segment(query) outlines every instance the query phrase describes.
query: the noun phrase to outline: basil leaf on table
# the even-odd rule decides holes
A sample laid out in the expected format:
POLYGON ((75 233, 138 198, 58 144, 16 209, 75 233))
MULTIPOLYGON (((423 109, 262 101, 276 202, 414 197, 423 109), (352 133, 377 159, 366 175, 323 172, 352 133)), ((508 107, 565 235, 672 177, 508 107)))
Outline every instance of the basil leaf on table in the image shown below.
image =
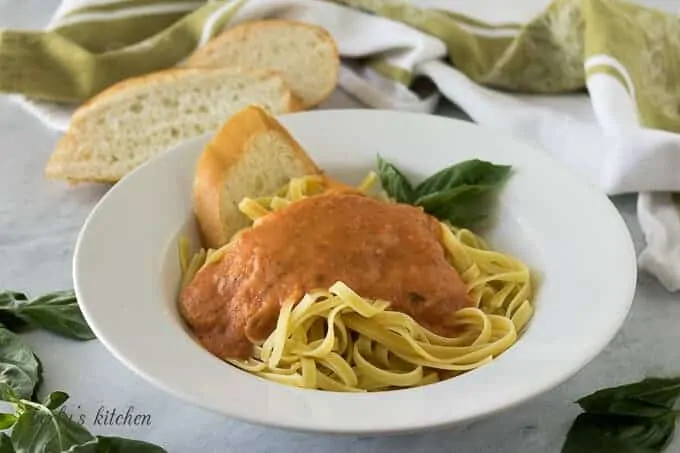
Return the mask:
POLYGON ((0 416, 0 429, 4 430, 9 428, 13 426, 17 419, 15 415, 11 414, 1 413, 0 416))
POLYGON ((14 453, 16 452, 10 438, 7 434, 3 433, 0 433, 0 453, 14 453))
MULTIPOLYGON (((165 449, 156 445, 141 441, 117 437, 113 437, 99 436, 92 452, 95 453, 167 453, 165 449)), ((76 449, 73 453, 81 453, 80 449, 76 449)))
POLYGON ((583 413, 578 416, 568 433, 566 441, 562 449, 562 453, 657 453, 662 452, 672 438, 675 426, 675 415, 671 413, 657 418, 618 416, 606 416, 587 413, 583 413))
POLYGON ((28 299, 27 295, 23 293, 11 291, 2 291, 0 294, 0 306, 10 305, 29 300, 28 299))
MULTIPOLYGON (((6 418, 3 429, 12 427, 11 435, 5 440, 12 448, 7 452, 28 453, 60 453, 64 452, 79 453, 168 453, 164 449, 158 446, 145 442, 117 437, 96 436, 61 412, 56 411, 70 396, 62 391, 53 392, 45 398, 44 404, 25 399, 17 399, 12 390, 5 386, 8 398, 16 408, 16 414, 0 414, 0 424, 6 418)), ((0 447, 0 453, 4 452, 0 447)))
POLYGON ((648 378, 638 382, 599 390, 576 401, 585 412, 577 417, 570 429, 561 453, 587 452, 592 453, 661 453, 669 443, 674 433, 678 411, 675 410, 676 402, 680 396, 680 378, 648 378))
POLYGON ((414 190, 405 176, 394 166, 378 156, 378 173, 381 184, 383 188, 391 198, 400 203, 409 203, 413 202, 414 194, 414 190))
POLYGON ((587 412, 643 416, 643 412, 649 412, 651 417, 662 408, 672 409, 680 394, 680 378, 671 379, 663 378, 648 378, 636 383, 619 386, 601 390, 580 399, 576 402, 587 412), (623 404, 639 407, 638 413, 629 414, 631 407, 624 407, 623 404))
POLYGON ((44 406, 51 410, 55 410, 64 404, 68 399, 69 395, 64 392, 57 391, 49 394, 43 403, 44 406))
POLYGON ((18 405, 18 417, 10 436, 14 447, 17 452, 35 452, 54 453, 69 451, 75 447, 95 443, 97 439, 84 428, 61 413, 52 411, 39 403, 23 400, 18 405))
POLYGON ((0 381, 0 400, 7 402, 12 402, 12 403, 16 402, 20 400, 20 398, 14 390, 8 383, 0 381))
POLYGON ((29 301, 22 293, 6 292, 0 293, 0 320, 7 318, 19 319, 31 325, 36 326, 68 338, 80 340, 90 340, 96 338, 84 319, 73 290, 67 290, 49 293, 29 301), (24 296, 18 298, 16 295, 24 296))
POLYGON ((27 322, 13 314, 8 310, 1 309, 5 307, 15 306, 28 300, 28 297, 23 293, 11 291, 2 291, 0 294, 0 323, 10 330, 14 332, 20 331, 28 326, 27 322))
POLYGON ((20 398, 30 399, 33 394, 40 379, 40 366, 38 361, 31 349, 20 340, 20 338, 5 328, 0 327, 0 384, 4 384, 8 386, 0 389, 0 397, 5 400, 10 400, 15 395, 20 398))
POLYGON ((415 190, 417 195, 421 196, 462 186, 473 186, 477 185, 488 186, 494 186, 505 180, 511 170, 511 166, 497 165, 489 162, 476 159, 472 159, 448 167, 434 174, 418 185, 415 190))
POLYGON ((654 418, 664 416, 670 412, 670 408, 663 405, 654 404, 633 398, 626 398, 626 399, 606 401, 597 401, 588 404, 586 412, 595 415, 611 415, 654 418))
POLYGON ((33 399, 41 377, 41 364, 34 352, 8 329, 37 326, 72 339, 87 340, 95 338, 84 319, 80 311, 73 291, 61 291, 48 294, 31 300, 23 293, 5 291, 0 293, 0 342, 0 400, 10 402, 16 413, 0 413, 0 430, 11 429, 11 434, 0 433, 0 453, 136 453, 168 453, 163 448, 149 443, 117 437, 95 436, 64 414, 56 410, 68 400, 69 395, 60 391, 50 393, 41 404, 33 399))

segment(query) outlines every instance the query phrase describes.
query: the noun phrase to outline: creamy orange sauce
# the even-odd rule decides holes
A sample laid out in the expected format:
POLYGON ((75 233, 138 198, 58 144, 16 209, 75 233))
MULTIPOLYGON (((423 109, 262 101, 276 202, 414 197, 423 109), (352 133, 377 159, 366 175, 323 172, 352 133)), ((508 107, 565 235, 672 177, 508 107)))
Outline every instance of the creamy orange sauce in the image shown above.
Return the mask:
POLYGON ((337 281, 342 281, 363 297, 390 301, 392 310, 404 312, 426 327, 442 335, 453 334, 452 314, 467 304, 465 284, 446 259, 438 222, 420 209, 407 205, 382 202, 365 196, 340 191, 307 198, 262 218, 240 236, 219 261, 206 266, 183 291, 180 298, 180 308, 183 316, 203 346, 221 358, 245 358, 251 355, 253 343, 260 343, 275 329, 281 304, 287 300, 299 301, 306 292, 320 288, 327 289, 337 281))

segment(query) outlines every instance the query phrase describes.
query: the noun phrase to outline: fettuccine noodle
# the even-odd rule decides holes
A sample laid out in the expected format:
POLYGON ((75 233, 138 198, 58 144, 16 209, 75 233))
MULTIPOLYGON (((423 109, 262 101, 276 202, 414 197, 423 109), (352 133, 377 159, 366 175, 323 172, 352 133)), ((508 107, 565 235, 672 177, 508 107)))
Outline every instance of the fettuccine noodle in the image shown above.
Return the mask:
MULTIPOLYGON (((462 277, 473 305, 459 310, 454 315, 460 330, 454 338, 442 337, 428 330, 404 313, 389 310, 389 301, 364 299, 341 281, 329 288, 311 291, 299 301, 288 301, 282 305, 276 328, 263 344, 255 346, 253 356, 247 360, 229 360, 234 366, 266 379, 297 387, 333 391, 354 392, 377 391, 426 385, 472 370, 489 363, 514 344, 533 316, 531 277, 528 266, 510 256, 490 249, 481 237, 466 229, 458 229, 440 222, 443 245, 450 263, 462 277)), ((293 179, 274 196, 254 199, 246 198, 238 206, 252 221, 308 196, 324 192, 323 179, 317 175, 293 179)), ((180 242, 180 258, 184 285, 205 265, 219 259, 234 239, 218 250, 201 250, 189 259, 188 242, 180 242)), ((358 187, 367 194, 377 180, 372 172, 358 187)))

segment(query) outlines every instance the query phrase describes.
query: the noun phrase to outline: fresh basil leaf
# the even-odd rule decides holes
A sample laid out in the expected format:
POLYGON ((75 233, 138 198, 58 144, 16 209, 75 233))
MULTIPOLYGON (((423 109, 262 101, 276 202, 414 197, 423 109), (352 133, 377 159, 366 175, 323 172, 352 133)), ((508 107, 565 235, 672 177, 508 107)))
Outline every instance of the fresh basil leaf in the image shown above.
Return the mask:
POLYGON ((586 412, 593 414, 630 416, 655 418, 671 413, 671 409, 665 406, 651 403, 633 398, 624 398, 626 399, 608 401, 603 399, 590 402, 585 405, 587 407, 586 412))
MULTIPOLYGON (((16 396, 27 399, 31 398, 40 379, 40 367, 38 361, 30 348, 14 334, 5 328, 0 328, 0 383, 8 385, 16 396)), ((4 400, 13 396, 5 389, 0 388, 0 395, 4 400)))
POLYGON ((18 317, 7 311, 0 310, 0 326, 4 327, 11 331, 15 333, 23 333, 30 328, 30 324, 22 319, 18 317))
POLYGON ((13 403, 18 402, 20 398, 9 384, 0 381, 0 400, 13 403))
POLYGON ((492 195, 509 175, 511 167, 474 159, 458 163, 433 174, 414 189, 403 174, 393 165, 378 156, 378 172, 383 188, 394 201, 420 206, 429 214, 456 227, 472 228, 488 217, 492 195))
POLYGON ((378 161, 377 166, 378 170, 378 174, 382 187, 391 199, 397 202, 404 203, 412 203, 414 198, 414 191, 411 185, 405 176, 393 165, 385 160, 378 154, 378 161))
POLYGON ((54 412, 40 404, 27 401, 22 401, 19 406, 19 416, 12 430, 11 439, 17 453, 58 453, 70 451, 76 447, 96 444, 96 438, 80 425, 72 421, 66 416, 58 412, 54 412))
POLYGON ((494 192, 495 187, 478 185, 474 186, 464 185, 444 191, 434 193, 420 197, 416 202, 416 204, 423 207, 426 212, 443 221, 448 221, 451 225, 462 228, 469 228, 476 225, 482 220, 486 218, 489 211, 488 207, 490 195, 494 192))
POLYGON ((38 392, 43 382, 43 366, 41 361, 39 357, 35 354, 34 355, 35 360, 38 364, 38 378, 36 383, 34 387, 33 395, 32 396, 31 401, 37 401, 38 396, 38 392))
POLYGON ((680 394, 680 378, 648 378, 638 382, 600 390, 578 400, 577 402, 586 412, 597 413, 620 413, 627 416, 630 411, 640 411, 631 415, 644 415, 640 412, 652 414, 657 410, 653 407, 672 409, 680 394))
POLYGON ((628 395, 640 400, 645 401, 649 403, 663 405, 670 408, 674 407, 680 395, 680 378, 648 378, 630 386, 626 386, 621 390, 625 391, 628 395))
POLYGON ((476 159, 472 159, 455 164, 444 169, 434 174, 426 179, 415 188, 416 196, 420 197, 437 192, 444 191, 461 186, 473 186, 477 185, 488 186, 496 186, 502 183, 506 179, 512 167, 503 165, 497 165, 489 162, 476 159))
MULTIPOLYGON (((117 437, 112 437, 98 436, 96 446, 92 453, 167 453, 166 450, 159 446, 141 441, 117 437)), ((78 449, 73 453, 81 453, 78 449)))
POLYGON ((6 307, 14 307, 23 302, 28 300, 28 297, 23 293, 11 291, 0 291, 0 323, 13 332, 17 332, 22 330, 29 326, 27 322, 16 316, 9 311, 2 309, 6 307))
POLYGON ((583 413, 576 418, 569 431, 561 453, 657 453, 662 452, 672 438, 675 426, 675 415, 671 414, 657 418, 617 416, 612 416, 583 413))
POLYGON ((30 324, 69 338, 79 340, 90 340, 96 338, 89 327, 81 312, 73 290, 67 290, 50 293, 31 300, 6 298, 0 300, 0 320, 4 316, 14 316, 30 324))
POLYGON ((16 421, 17 417, 13 414, 0 413, 0 429, 4 430, 10 428, 16 421))
POLYGON ((69 396, 66 392, 56 391, 51 393, 50 393, 43 403, 44 406, 51 410, 55 410, 62 405, 68 400, 69 396))
POLYGON ((15 450, 10 438, 7 434, 3 433, 0 433, 0 453, 15 453, 15 450))
POLYGON ((0 306, 15 304, 24 301, 28 300, 27 295, 23 293, 11 291, 0 291, 0 306))

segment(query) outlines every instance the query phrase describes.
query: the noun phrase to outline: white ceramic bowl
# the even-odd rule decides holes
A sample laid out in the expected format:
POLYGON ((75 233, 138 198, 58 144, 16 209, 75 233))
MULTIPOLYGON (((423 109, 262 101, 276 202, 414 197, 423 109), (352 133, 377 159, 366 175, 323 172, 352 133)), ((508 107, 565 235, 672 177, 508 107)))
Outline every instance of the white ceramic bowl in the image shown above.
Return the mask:
POLYGON ((322 168, 344 180, 356 184, 374 167, 377 153, 396 164, 411 178, 422 178, 457 161, 476 158, 514 166, 514 174, 501 192, 496 224, 486 237, 494 247, 513 254, 527 262, 540 276, 535 316, 523 338, 491 364, 458 377, 421 388, 364 394, 347 394, 293 388, 254 377, 210 355, 188 334, 177 311, 176 300, 180 273, 177 255, 177 236, 187 233, 196 239, 191 196, 194 165, 208 137, 190 141, 155 158, 117 183, 93 210, 79 237, 74 260, 75 289, 84 313, 97 336, 119 360, 153 384, 186 401, 241 420, 297 430, 341 433, 384 434, 446 426, 470 420, 516 405, 554 387, 577 372, 606 346, 626 318, 634 293, 637 272, 634 249, 625 224, 608 198, 577 178, 547 154, 469 123, 428 115, 368 110, 310 111, 281 117, 281 121, 322 168))

